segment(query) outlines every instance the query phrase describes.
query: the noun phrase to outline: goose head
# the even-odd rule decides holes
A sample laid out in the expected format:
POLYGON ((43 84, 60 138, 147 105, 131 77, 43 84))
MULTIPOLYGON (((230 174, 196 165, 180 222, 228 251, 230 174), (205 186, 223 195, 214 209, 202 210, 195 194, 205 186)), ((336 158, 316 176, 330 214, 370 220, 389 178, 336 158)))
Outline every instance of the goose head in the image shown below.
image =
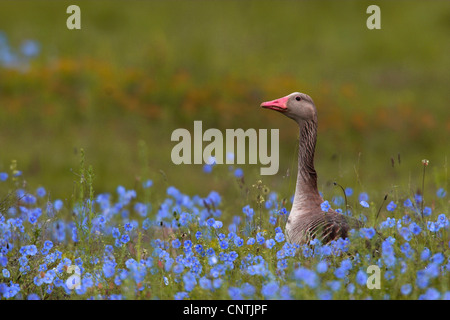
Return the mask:
POLYGON ((298 123, 299 125, 303 122, 312 120, 317 122, 317 111, 313 101, 307 94, 302 93, 298 92, 294 92, 284 97, 270 101, 264 102, 260 105, 261 107, 274 110, 279 112, 292 119, 298 123))

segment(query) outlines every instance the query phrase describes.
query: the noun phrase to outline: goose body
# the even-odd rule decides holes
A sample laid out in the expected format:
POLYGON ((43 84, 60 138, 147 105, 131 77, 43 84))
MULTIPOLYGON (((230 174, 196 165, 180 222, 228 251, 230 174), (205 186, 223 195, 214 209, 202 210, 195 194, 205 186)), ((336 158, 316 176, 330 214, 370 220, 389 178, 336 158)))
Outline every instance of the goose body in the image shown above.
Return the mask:
POLYGON ((326 212, 322 211, 321 205, 324 201, 318 192, 317 183, 317 174, 314 167, 314 156, 317 137, 317 111, 313 101, 309 96, 303 93, 296 92, 282 98, 262 103, 261 107, 278 111, 292 119, 298 124, 300 132, 298 162, 298 170, 296 186, 293 204, 288 219, 286 226, 286 238, 290 243, 301 244, 307 243, 315 237, 325 243, 340 238, 338 237, 346 238, 350 229, 358 226, 358 221, 350 220, 348 217, 338 213, 331 209, 326 212))

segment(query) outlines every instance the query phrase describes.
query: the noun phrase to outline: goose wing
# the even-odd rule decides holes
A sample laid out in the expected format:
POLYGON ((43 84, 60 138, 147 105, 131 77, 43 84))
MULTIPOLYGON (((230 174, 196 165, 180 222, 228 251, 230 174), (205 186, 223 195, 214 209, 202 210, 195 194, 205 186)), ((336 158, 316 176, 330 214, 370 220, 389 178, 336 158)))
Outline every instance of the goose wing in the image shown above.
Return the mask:
POLYGON ((308 242, 314 238, 318 238, 323 243, 327 243, 340 237, 345 238, 348 236, 348 231, 352 229, 359 229, 362 225, 361 221, 354 218, 343 215, 333 211, 331 212, 315 214, 313 219, 311 219, 309 224, 306 230, 308 242))

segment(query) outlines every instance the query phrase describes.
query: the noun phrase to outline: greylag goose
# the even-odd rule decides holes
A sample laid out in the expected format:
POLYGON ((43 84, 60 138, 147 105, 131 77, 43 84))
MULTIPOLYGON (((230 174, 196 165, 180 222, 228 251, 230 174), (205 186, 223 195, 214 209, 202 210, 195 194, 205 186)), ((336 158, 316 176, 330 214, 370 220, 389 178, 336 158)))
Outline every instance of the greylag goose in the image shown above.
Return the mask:
POLYGON ((318 123, 317 112, 314 102, 307 94, 296 92, 281 98, 262 103, 261 107, 277 111, 294 120, 298 125, 300 130, 297 179, 295 193, 292 208, 289 214, 286 226, 286 238, 290 243, 301 244, 309 243, 313 239, 317 238, 323 243, 327 243, 340 237, 346 238, 350 229, 360 227, 360 220, 352 219, 331 209, 326 212, 322 211, 321 205, 324 201, 318 192, 317 183, 317 175, 314 165, 314 158, 317 135, 317 127, 318 123))

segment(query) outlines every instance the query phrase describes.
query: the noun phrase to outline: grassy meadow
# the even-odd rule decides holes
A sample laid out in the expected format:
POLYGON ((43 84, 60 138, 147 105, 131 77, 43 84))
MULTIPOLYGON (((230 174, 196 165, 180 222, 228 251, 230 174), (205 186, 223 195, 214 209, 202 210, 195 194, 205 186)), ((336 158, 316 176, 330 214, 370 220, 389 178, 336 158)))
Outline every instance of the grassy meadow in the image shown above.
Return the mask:
POLYGON ((449 92, 450 76, 450 3, 442 1, 376 1, 381 9, 381 30, 369 30, 366 26, 368 1, 76 1, 81 9, 81 30, 68 30, 66 26, 68 1, 0 1, 0 297, 7 299, 444 299, 450 298, 448 217, 450 213, 448 163, 450 140, 449 92), (319 129, 315 161, 320 191, 332 207, 364 220, 366 227, 346 240, 297 247, 286 242, 282 233, 295 186, 299 132, 295 123, 274 112, 259 108, 261 102, 284 96, 297 90, 313 97, 319 113, 319 129), (260 176, 260 165, 176 165, 171 162, 172 132, 179 127, 192 131, 194 120, 203 120, 203 129, 280 129, 280 170, 275 176, 260 176), (367 289, 367 266, 376 264, 381 270, 381 289, 367 289), (66 283, 71 265, 80 271, 81 287, 71 290, 66 283))

